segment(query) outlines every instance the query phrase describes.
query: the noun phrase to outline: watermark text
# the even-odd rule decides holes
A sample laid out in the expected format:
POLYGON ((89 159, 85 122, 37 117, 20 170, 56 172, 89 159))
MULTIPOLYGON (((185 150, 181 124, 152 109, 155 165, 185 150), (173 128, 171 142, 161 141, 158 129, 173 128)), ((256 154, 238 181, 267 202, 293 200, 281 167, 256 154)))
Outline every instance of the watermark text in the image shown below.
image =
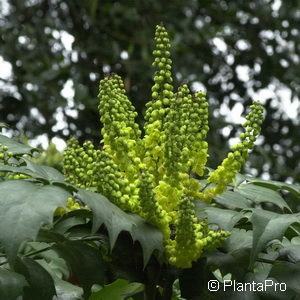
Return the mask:
POLYGON ((262 282, 238 282, 235 280, 226 280, 222 283, 217 280, 210 280, 208 283, 208 290, 213 292, 214 291, 223 291, 225 292, 227 290, 239 292, 265 292, 272 289, 273 291, 284 292, 288 289, 285 283, 281 283, 275 282, 272 280, 268 279, 262 282))

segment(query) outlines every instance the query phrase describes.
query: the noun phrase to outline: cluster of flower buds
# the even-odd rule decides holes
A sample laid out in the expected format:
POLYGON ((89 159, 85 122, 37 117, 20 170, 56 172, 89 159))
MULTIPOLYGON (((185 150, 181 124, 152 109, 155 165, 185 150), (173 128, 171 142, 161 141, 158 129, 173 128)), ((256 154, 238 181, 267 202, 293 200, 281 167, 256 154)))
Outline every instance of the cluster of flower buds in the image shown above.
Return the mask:
POLYGON ((8 165, 6 164, 8 164, 8 160, 13 156, 13 153, 11 151, 7 151, 10 149, 7 146, 0 144, 0 164, 8 165))
POLYGON ((203 200, 209 201, 215 196, 224 192, 228 184, 232 183, 235 177, 240 171, 244 163, 248 156, 249 151, 253 149, 255 141, 260 132, 260 126, 263 120, 263 108, 260 102, 255 102, 250 106, 251 110, 250 112, 246 117, 246 121, 243 125, 246 131, 240 134, 240 142, 232 146, 231 150, 228 155, 223 161, 222 163, 215 171, 211 172, 208 178, 208 182, 216 184, 215 186, 208 189, 203 193, 203 200))
MULTIPOLYGON (((9 151, 9 148, 6 146, 0 143, 0 165, 12 165, 11 160, 12 157, 13 159, 13 152, 9 151)), ((7 176, 7 178, 12 180, 25 179, 29 178, 29 176, 19 173, 14 173, 12 172, 7 174, 7 172, 0 172, 0 178, 3 177, 7 176)))
POLYGON ((208 130, 208 105, 205 93, 199 92, 192 94, 186 84, 173 93, 171 70, 170 45, 168 34, 163 26, 157 26, 155 36, 156 48, 153 52, 155 59, 153 64, 156 68, 152 93, 152 100, 147 105, 144 128, 145 132, 143 139, 138 126, 135 122, 136 112, 125 94, 124 86, 120 77, 114 74, 109 74, 100 82, 99 109, 103 126, 103 150, 96 150, 92 144, 87 142, 81 147, 74 139, 70 140, 64 155, 64 170, 68 181, 76 186, 96 191, 104 195, 123 210, 139 214, 162 231, 167 255, 170 263, 180 268, 190 267, 193 261, 197 260, 204 251, 218 246, 228 236, 228 232, 210 230, 205 220, 198 220, 195 214, 194 200, 211 201, 214 196, 224 191, 240 170, 259 133, 263 110, 259 103, 255 101, 245 123, 246 131, 241 134, 241 142, 235 146, 224 161, 215 171, 210 173, 208 180, 214 186, 202 191, 200 181, 194 178, 193 175, 203 176, 208 156, 208 145, 205 140, 208 130))
MULTIPOLYGON (((165 182, 169 184, 174 189, 186 189, 185 193, 196 195, 200 188, 200 183, 187 175, 192 171, 202 177, 208 156, 207 151, 207 143, 205 140, 208 130, 208 106, 205 95, 202 91, 192 95, 187 85, 184 85, 177 90, 179 91, 171 102, 169 111, 165 119, 164 126, 165 139, 164 148, 165 157, 164 164, 164 170, 166 170, 163 180, 159 184, 164 189, 165 182)), ((180 196, 178 192, 179 198, 174 198, 174 202, 178 202, 180 196)))
POLYGON ((139 195, 140 205, 142 212, 142 216, 151 223, 158 227, 167 239, 170 235, 170 229, 169 225, 170 221, 170 218, 165 210, 161 206, 157 200, 155 196, 154 189, 154 176, 150 174, 147 170, 141 170, 141 172, 137 187, 138 187, 139 191, 139 195))
POLYGON ((167 166, 168 172, 174 176, 174 173, 179 172, 187 173, 191 167, 192 167, 199 176, 203 176, 203 171, 206 164, 207 156, 207 144, 205 141, 208 130, 208 106, 205 95, 202 91, 192 95, 187 85, 183 85, 178 91, 170 106, 170 110, 166 118, 164 125, 164 131, 166 135, 165 152, 165 159, 167 166))
POLYGON ((122 175, 117 165, 109 154, 104 151, 96 150, 91 142, 85 142, 82 148, 75 139, 70 139, 68 142, 68 146, 64 153, 64 171, 67 181, 79 187, 99 192, 110 199, 115 204, 125 211, 140 213, 140 208, 138 202, 138 190, 135 183, 130 183, 128 179, 122 175))
POLYGON ((207 250, 222 243, 230 233, 225 231, 217 231, 209 230, 207 224, 204 222, 200 222, 195 215, 194 204, 189 196, 184 196, 179 200, 178 217, 175 223, 176 232, 176 236, 174 240, 169 239, 166 248, 170 263, 180 268, 189 268, 192 266, 192 262, 197 260, 205 250, 207 250))
POLYGON ((99 95, 98 96, 100 101, 99 105, 100 121, 104 124, 101 132, 103 137, 104 151, 111 155, 114 161, 119 167, 123 171, 127 173, 130 180, 133 181, 141 162, 138 158, 140 136, 142 135, 138 125, 135 121, 137 114, 135 111, 133 106, 125 94, 124 84, 119 76, 115 74, 108 74, 100 83, 99 95))
POLYGON ((206 137, 209 129, 208 122, 208 103, 206 99, 206 94, 203 92, 196 92, 194 95, 194 101, 192 107, 193 111, 190 115, 190 121, 189 126, 193 129, 189 129, 190 152, 189 163, 188 165, 192 167, 192 172, 193 172, 200 176, 203 176, 208 156, 208 144, 206 141, 206 137))
POLYGON ((170 55, 169 48, 171 47, 167 31, 163 27, 158 25, 156 28, 155 38, 156 48, 153 52, 155 58, 153 64, 157 69, 154 75, 154 84, 152 88, 152 100, 146 104, 145 123, 145 135, 144 139, 145 157, 144 161, 151 174, 155 174, 155 179, 157 183, 164 175, 164 169, 162 168, 164 159, 164 155, 163 144, 165 139, 165 135, 163 129, 164 119, 169 110, 170 103, 174 96, 173 91, 171 68, 172 68, 172 62, 170 55))

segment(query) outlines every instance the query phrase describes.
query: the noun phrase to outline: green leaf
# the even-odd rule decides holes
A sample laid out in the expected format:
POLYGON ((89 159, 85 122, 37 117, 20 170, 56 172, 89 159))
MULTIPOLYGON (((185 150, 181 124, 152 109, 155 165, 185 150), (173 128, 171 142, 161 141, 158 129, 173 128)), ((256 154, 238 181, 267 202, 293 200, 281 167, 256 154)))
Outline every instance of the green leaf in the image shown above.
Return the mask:
POLYGON ((285 201, 278 193, 273 190, 269 189, 265 187, 259 186, 252 184, 243 184, 238 187, 235 191, 241 194, 248 199, 252 200, 255 204, 259 204, 263 202, 268 202, 273 204, 279 207, 283 210, 285 208, 291 211, 290 207, 288 205, 285 201))
MULTIPOLYGON (((63 242, 67 241, 67 238, 63 235, 53 230, 49 230, 49 228, 42 228, 38 233, 38 235, 36 239, 37 242, 53 243, 54 242, 63 242)), ((30 242, 29 247, 31 244, 30 242)))
POLYGON ((122 279, 119 279, 108 285, 104 286, 104 288, 99 291, 95 292, 90 296, 89 300, 123 300, 132 295, 142 292, 144 289, 143 284, 139 283, 130 283, 126 280, 122 279))
POLYGON ((273 264, 273 266, 269 275, 270 278, 275 278, 279 283, 283 283, 287 285, 288 290, 292 290, 296 295, 300 295, 300 288, 299 284, 300 280, 300 265, 298 262, 297 264, 286 262, 277 262, 273 264))
POLYGON ((30 171, 26 169, 26 168, 22 166, 22 167, 17 166, 1 165, 0 166, 0 171, 9 172, 25 174, 31 176, 35 175, 30 171))
POLYGON ((214 199, 215 202, 224 206, 230 209, 234 209, 239 208, 243 209, 244 208, 251 207, 251 202, 246 198, 240 194, 236 192, 230 191, 226 191, 226 192, 220 195, 215 198, 214 199))
POLYGON ((26 154, 31 154, 36 151, 40 151, 38 149, 19 143, 14 140, 3 135, 0 135, 0 143, 8 147, 8 151, 13 152, 11 153, 19 155, 26 154))
POLYGON ((145 266, 154 250, 158 250, 161 254, 163 251, 163 237, 161 232, 156 228, 145 221, 139 216, 125 213, 106 198, 99 194, 84 190, 79 190, 78 197, 91 208, 93 212, 93 232, 97 231, 102 224, 105 224, 109 234, 111 248, 113 248, 118 237, 121 232, 125 231, 129 232, 134 242, 135 240, 139 241, 143 249, 144 261, 145 266))
MULTIPOLYGON (((246 274, 248 275, 246 276, 248 281, 262 282, 268 278, 273 263, 277 260, 279 255, 277 251, 273 251, 272 247, 269 247, 266 252, 261 252, 258 257, 258 261, 255 263, 255 267, 253 271, 246 274)), ((247 268, 246 265, 245 268, 247 268)), ((249 263, 249 258, 248 261, 249 263)))
POLYGON ((234 187, 238 187, 240 185, 248 179, 248 176, 243 175, 239 173, 238 173, 235 178, 232 184, 234 187))
POLYGON ((0 299, 11 300, 15 300, 19 296, 23 295, 23 288, 28 285, 28 284, 23 275, 7 270, 3 268, 0 268, 0 299))
POLYGON ((291 244, 288 246, 286 246, 278 250, 281 257, 286 257, 289 261, 293 263, 297 263, 300 262, 300 245, 295 245, 291 244))
POLYGON ((208 207, 200 208, 196 205, 195 209, 196 211, 196 216, 200 218, 201 219, 203 219, 203 213, 204 211, 207 217, 208 223, 209 224, 216 224, 220 229, 229 230, 230 232, 235 225, 238 221, 244 217, 244 213, 243 211, 239 212, 227 209, 223 209, 209 206, 208 207))
POLYGON ((247 248, 251 249, 252 248, 253 240, 253 233, 251 230, 247 231, 243 229, 235 228, 234 227, 231 231, 231 235, 226 239, 223 246, 226 250, 229 253, 243 248, 247 248))
POLYGON ((44 183, 55 184, 53 185, 59 186, 71 192, 76 191, 76 187, 75 187, 68 183, 64 181, 64 177, 62 173, 51 167, 41 165, 37 164, 26 158, 21 158, 26 162, 26 166, 18 166, 0 165, 0 171, 24 174, 36 179, 44 183))
POLYGON ((50 183, 57 182, 63 182, 64 180, 64 175, 54 168, 47 166, 37 164, 30 160, 25 158, 21 158, 26 162, 26 169, 27 169, 33 173, 35 175, 32 177, 39 178, 46 180, 50 183))
POLYGON ((54 277, 54 280, 56 289, 57 297, 56 297, 52 300, 82 300, 83 292, 82 288, 81 288, 66 281, 60 279, 56 277, 54 277))
POLYGON ((24 166, 14 166, 4 165, 0 165, 0 171, 7 172, 15 173, 18 174, 22 174, 27 175, 33 178, 37 179, 43 183, 48 183, 47 180, 46 180, 37 174, 36 174, 30 170, 29 170, 24 166))
POLYGON ((69 272, 68 268, 64 259, 60 258, 56 252, 54 250, 54 253, 59 257, 56 259, 51 258, 51 261, 50 261, 43 259, 36 259, 35 261, 39 263, 52 277, 52 278, 55 276, 59 278, 68 278, 69 276, 69 272))
POLYGON ((253 226, 253 247, 251 252, 250 261, 250 268, 252 268, 256 258, 258 254, 267 244, 269 242, 276 239, 281 240, 285 232, 290 225, 294 223, 299 222, 299 214, 279 214, 258 209, 252 209, 253 213, 251 218, 251 222, 253 226))
POLYGON ((39 264, 47 270, 52 277, 56 276, 59 278, 67 278, 69 275, 69 271, 67 266, 65 260, 60 257, 57 253, 57 252, 50 248, 51 247, 49 243, 39 242, 28 242, 26 246, 26 253, 24 250, 24 256, 29 256, 33 257, 32 254, 34 252, 39 252, 35 256, 35 258, 39 258, 38 260, 39 264))
POLYGON ((70 269, 71 276, 68 281, 75 284, 83 287, 85 299, 89 296, 91 288, 93 284, 98 284, 103 285, 105 282, 105 276, 106 266, 105 262, 101 258, 101 254, 98 249, 88 245, 80 241, 68 241, 64 242, 60 242, 53 246, 53 248, 67 263, 70 269))
POLYGON ((24 289, 24 295, 23 299, 26 300, 41 300, 39 299, 48 300, 52 300, 54 295, 56 295, 56 292, 53 279, 47 271, 38 263, 32 259, 28 257, 24 257, 21 259, 17 259, 16 263, 14 267, 16 271, 22 274, 26 278, 30 285, 24 289))
POLYGON ((64 207, 67 199, 71 195, 61 188, 56 186, 43 186, 19 180, 13 180, 9 181, 0 182, 0 204, 1 208, 0 213, 0 226, 1 230, 0 235, 0 242, 4 245, 9 261, 13 262, 18 252, 18 250, 22 242, 35 239, 40 228, 44 224, 51 224, 53 220, 53 214, 57 207, 64 207))
POLYGON ((239 248, 239 249, 232 251, 229 253, 225 253, 218 250, 213 251, 206 253, 207 260, 209 265, 215 268, 217 267, 221 272, 223 276, 230 273, 233 279, 240 280, 248 273, 249 258, 251 249, 247 248, 239 248))
POLYGON ((91 213, 90 211, 79 209, 81 210, 75 210, 68 213, 59 218, 54 227, 54 230, 59 233, 64 234, 70 230, 73 227, 80 225, 86 224, 88 219, 86 218, 91 219, 91 213))
POLYGON ((256 185, 262 186, 271 189, 276 190, 280 189, 281 190, 285 190, 290 192, 299 197, 300 195, 300 185, 296 184, 290 184, 282 182, 269 180, 265 180, 254 178, 250 178, 252 179, 247 179, 252 183, 256 185))

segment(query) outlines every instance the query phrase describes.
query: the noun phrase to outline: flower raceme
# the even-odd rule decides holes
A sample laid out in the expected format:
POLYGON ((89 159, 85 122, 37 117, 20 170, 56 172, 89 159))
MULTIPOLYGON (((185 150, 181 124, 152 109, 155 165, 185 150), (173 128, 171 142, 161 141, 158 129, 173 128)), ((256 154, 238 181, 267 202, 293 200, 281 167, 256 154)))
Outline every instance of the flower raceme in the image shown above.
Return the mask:
POLYGON ((152 90, 152 100, 146 104, 144 136, 135 120, 137 113, 126 95, 122 80, 117 74, 108 74, 100 81, 99 98, 99 111, 102 124, 102 150, 98 150, 89 142, 85 142, 82 147, 74 138, 70 140, 64 154, 64 170, 67 181, 77 186, 98 192, 104 195, 123 210, 138 214, 160 229, 163 234, 166 253, 169 263, 180 268, 187 268, 200 257, 203 252, 221 244, 230 233, 222 230, 215 231, 210 229, 206 221, 198 219, 195 214, 194 201, 210 202, 215 196, 224 192, 240 170, 255 142, 263 117, 263 109, 259 102, 253 102, 245 124, 245 132, 240 134, 240 142, 232 147, 231 151, 218 168, 210 173, 207 178, 210 187, 204 188, 194 175, 203 177, 208 156, 208 145, 205 140, 208 130, 208 104, 204 92, 191 93, 187 85, 183 85, 175 92, 172 83, 172 61, 170 57, 170 43, 167 31, 163 26, 157 26, 155 36, 156 48, 153 52, 154 58, 153 66, 156 68, 152 90))

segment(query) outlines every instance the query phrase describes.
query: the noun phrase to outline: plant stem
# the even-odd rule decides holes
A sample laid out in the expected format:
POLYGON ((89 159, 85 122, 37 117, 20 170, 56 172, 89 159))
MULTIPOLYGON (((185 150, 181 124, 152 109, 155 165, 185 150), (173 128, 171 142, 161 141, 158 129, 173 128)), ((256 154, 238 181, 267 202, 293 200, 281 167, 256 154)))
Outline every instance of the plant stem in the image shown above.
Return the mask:
POLYGON ((159 280, 160 274, 160 266, 150 265, 146 268, 147 279, 145 284, 144 299, 145 300, 160 300, 161 298, 159 292, 158 294, 157 285, 159 280))
POLYGON ((166 271, 165 282, 163 286, 163 297, 161 297, 165 300, 170 300, 172 299, 173 289, 173 284, 176 278, 176 277, 172 272, 172 270, 168 270, 166 271))
POLYGON ((52 248, 52 245, 51 245, 49 246, 48 246, 44 248, 34 251, 24 254, 24 257, 27 257, 41 253, 48 250, 52 248))
MULTIPOLYGON (((24 257, 27 257, 35 255, 48 250, 51 249, 52 245, 50 246, 45 247, 45 248, 30 252, 24 255, 24 257)), ((5 261, 1 263, 0 262, 0 266, 8 263, 8 260, 5 261)))
POLYGON ((212 184, 209 182, 201 189, 200 188, 200 192, 202 192, 210 185, 212 184))
POLYGON ((300 233, 295 227, 291 225, 290 228, 295 231, 298 236, 300 235, 300 233))

